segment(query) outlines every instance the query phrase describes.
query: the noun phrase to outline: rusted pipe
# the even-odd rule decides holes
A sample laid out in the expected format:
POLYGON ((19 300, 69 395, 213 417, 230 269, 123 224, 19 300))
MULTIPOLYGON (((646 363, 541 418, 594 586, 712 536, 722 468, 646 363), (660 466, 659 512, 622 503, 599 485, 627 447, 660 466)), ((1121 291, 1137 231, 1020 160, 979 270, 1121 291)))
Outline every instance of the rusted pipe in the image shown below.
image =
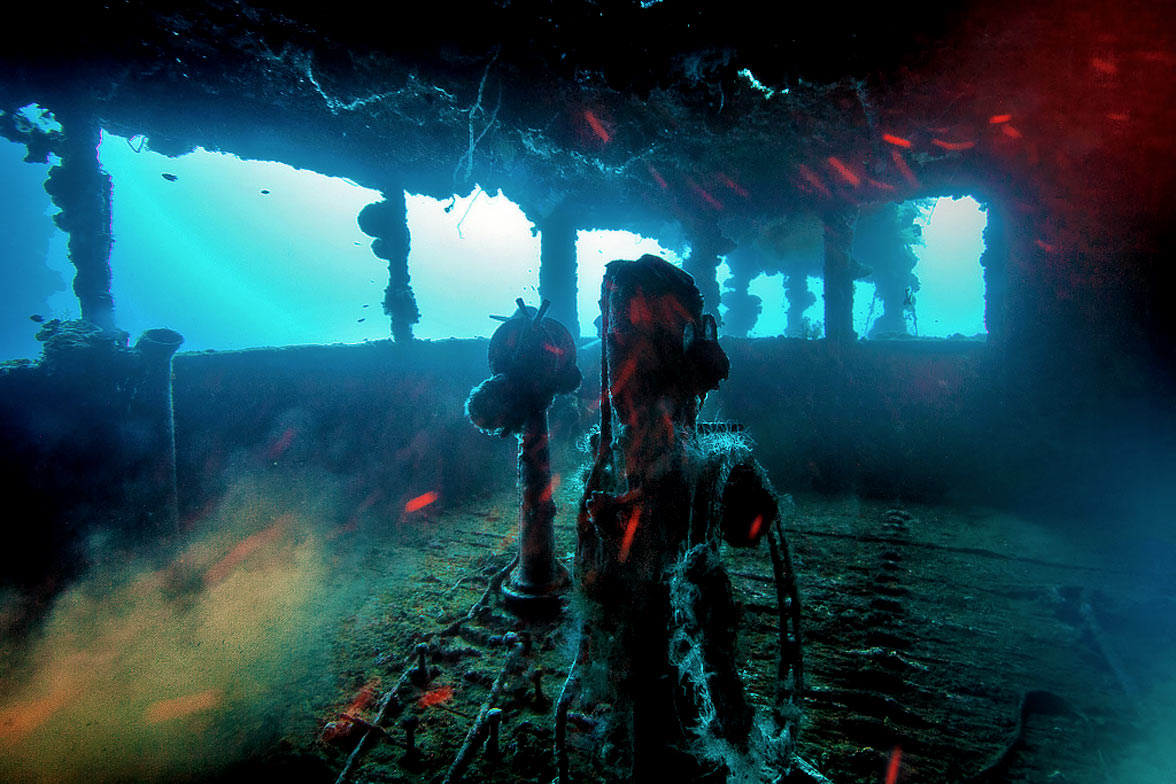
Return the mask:
POLYGON ((136 501, 150 530, 167 535, 179 533, 179 524, 172 374, 174 355, 183 342, 183 335, 173 330, 160 328, 145 331, 134 346, 142 364, 140 379, 134 391, 133 415, 128 431, 132 453, 138 458, 143 489, 136 501))

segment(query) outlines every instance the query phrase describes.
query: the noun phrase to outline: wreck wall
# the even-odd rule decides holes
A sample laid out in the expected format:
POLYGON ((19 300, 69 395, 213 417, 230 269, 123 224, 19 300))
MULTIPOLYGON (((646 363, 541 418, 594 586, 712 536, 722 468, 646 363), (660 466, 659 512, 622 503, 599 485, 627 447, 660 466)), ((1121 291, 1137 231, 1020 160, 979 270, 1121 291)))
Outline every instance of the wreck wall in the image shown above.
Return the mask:
POLYGON ((191 515, 200 513, 202 505, 215 498, 236 471, 254 468, 325 472, 342 477, 354 513, 346 524, 359 522, 360 514, 394 524, 403 518, 406 501, 437 492, 437 504, 513 484, 514 441, 481 436, 464 417, 464 402, 469 390, 486 376, 486 340, 450 340, 401 344, 388 341, 355 345, 305 346, 225 352, 181 354, 175 360, 176 435, 181 508, 191 515))
MULTIPOLYGON (((183 354, 176 357, 175 403, 181 501, 190 511, 215 493, 235 463, 321 469, 347 477, 360 501, 375 492, 394 520, 405 499, 433 490, 450 499, 513 481, 515 443, 480 435, 464 417, 464 400, 470 389, 486 376, 486 340, 449 340, 399 346, 388 342, 349 346, 313 346, 183 354)), ((967 495, 969 480, 990 456, 975 445, 991 438, 996 412, 987 349, 983 343, 947 341, 859 342, 837 352, 827 341, 723 338, 722 344, 732 359, 732 375, 710 399, 703 418, 737 421, 747 426, 758 445, 757 452, 782 490, 856 491, 922 498, 953 488, 967 495)), ((551 414, 554 443, 566 453, 597 420, 595 401, 599 393, 599 354, 593 348, 579 353, 584 378, 577 412, 557 403, 551 414)))
MULTIPOLYGON (((851 492, 908 500, 947 500, 1158 521, 1176 502, 1166 477, 1176 468, 1176 429, 1162 389, 1145 395, 1138 384, 1107 389, 1100 373, 1076 365, 1065 375, 1062 360, 1034 372, 1022 362, 1010 363, 990 345, 967 341, 862 341, 838 347, 828 341, 723 338, 732 362, 731 376, 708 401, 703 418, 743 423, 779 491, 851 492)), ((236 476, 253 471, 273 471, 287 477, 328 474, 339 479, 344 502, 338 526, 365 525, 394 528, 406 520, 406 502, 436 492, 433 511, 478 494, 513 486, 516 444, 479 433, 464 417, 468 391, 487 376, 485 339, 295 347, 227 352, 179 353, 174 360, 174 400, 181 527, 191 528, 236 476)), ((125 458, 129 386, 117 377, 117 362, 95 360, 68 373, 61 363, 9 365, 0 374, 0 464, 9 505, 29 511, 4 527, 9 547, 0 562, 0 581, 29 586, 68 575, 87 537, 97 531, 125 529, 135 516, 136 491, 125 458)), ((599 354, 594 348, 579 352, 585 380, 578 397, 557 401, 550 418, 557 470, 569 471, 586 457, 573 447, 598 420, 599 354)))
MULTIPOLYGON (((1155 507, 1156 497, 1139 493, 1173 463, 1172 415, 1162 410, 1163 397, 1127 399, 1091 374, 1074 372, 1063 386, 1055 373, 1032 375, 1019 363, 1012 378, 1006 360, 983 342, 946 340, 862 341, 838 348, 827 341, 722 338, 732 363, 731 376, 708 401, 702 418, 742 423, 755 440, 757 454, 782 492, 850 492, 910 500, 945 499, 1019 508, 1126 512, 1155 507)), ((405 500, 433 490, 443 502, 514 483, 515 443, 480 434, 464 417, 464 397, 486 374, 486 340, 450 340, 398 346, 388 342, 351 346, 313 346, 180 355, 176 358, 176 418, 181 504, 191 514, 216 493, 237 465, 271 465, 327 471, 345 477, 355 503, 392 522, 400 518, 405 500)), ((579 352, 584 379, 575 407, 558 400, 551 413, 552 441, 564 471, 583 458, 574 445, 598 420, 599 354, 594 348, 579 352)))
POLYGON ((992 409, 994 388, 987 373, 987 345, 970 341, 933 341, 853 342, 839 348, 828 342, 777 338, 722 341, 732 361, 731 376, 709 402, 705 413, 716 419, 732 419, 747 426, 757 445, 756 453, 782 491, 850 491, 913 498, 934 497, 955 486, 967 492, 968 478, 982 460, 973 447, 992 409))

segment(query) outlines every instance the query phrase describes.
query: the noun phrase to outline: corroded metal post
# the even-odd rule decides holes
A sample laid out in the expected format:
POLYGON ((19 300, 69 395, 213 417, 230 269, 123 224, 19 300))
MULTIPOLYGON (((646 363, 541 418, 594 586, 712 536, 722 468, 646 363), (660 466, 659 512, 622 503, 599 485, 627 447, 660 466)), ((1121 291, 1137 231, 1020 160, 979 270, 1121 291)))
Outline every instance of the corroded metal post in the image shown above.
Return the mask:
POLYGON ((794 747, 795 714, 785 710, 759 720, 743 684, 738 641, 738 604, 721 555, 721 546, 754 547, 778 519, 780 501, 746 439, 732 431, 718 431, 697 420, 704 398, 728 376, 731 364, 717 339, 715 317, 704 312, 704 297, 689 274, 662 259, 647 255, 635 261, 617 260, 607 266, 601 292, 602 328, 601 427, 596 460, 585 480, 577 522, 576 575, 582 619, 580 650, 558 704, 555 729, 557 768, 566 781, 566 711, 582 687, 589 703, 610 705, 604 737, 615 738, 618 749, 613 777, 643 784, 674 780, 688 781, 735 778, 733 761, 743 770, 788 771, 794 747), (593 676, 579 680, 590 650, 593 676))
POLYGON ((723 235, 717 224, 712 221, 698 221, 688 235, 691 245, 690 256, 683 262, 683 269, 692 276, 702 296, 704 308, 717 314, 721 299, 720 291, 716 275, 721 256, 733 250, 735 245, 723 235))
POLYGON ((834 344, 850 344, 856 339, 853 327, 853 276, 851 254, 854 230, 858 212, 856 206, 837 209, 830 209, 822 215, 825 232, 825 265, 824 269, 825 329, 827 338, 834 344))
POLYGON ((466 405, 467 417, 484 432, 504 436, 515 434, 519 438, 518 475, 520 497, 518 566, 502 589, 509 606, 521 612, 556 610, 559 596, 569 587, 571 580, 569 572, 555 556, 553 483, 550 467, 546 411, 556 395, 570 393, 578 387, 582 376, 576 365, 576 345, 567 329, 556 320, 544 318, 551 303, 545 299, 539 309, 528 308, 520 297, 516 302, 518 310, 495 331, 489 346, 489 363, 493 376, 472 390, 466 405))
POLYGON ((44 188, 61 211, 53 218, 58 227, 69 234, 69 256, 77 271, 73 284, 83 319, 106 331, 115 329, 109 260, 111 248, 111 178, 101 167, 97 151, 102 136, 97 119, 88 109, 70 104, 55 113, 63 128, 63 138, 56 150, 62 161, 51 169, 44 188))
POLYGON ((570 573, 555 557, 554 520, 556 508, 553 498, 553 488, 548 441, 547 413, 545 408, 531 413, 519 437, 518 470, 521 500, 519 516, 519 535, 520 557, 519 565, 504 585, 503 592, 509 600, 516 602, 548 598, 562 593, 571 583, 570 573))
POLYGON ((375 256, 388 262, 389 280, 383 303, 384 313, 390 317, 392 338, 398 342, 410 342, 413 337, 412 326, 419 321, 420 315, 411 286, 408 264, 411 241, 407 220, 406 198, 403 189, 395 189, 390 197, 386 190, 384 200, 367 205, 359 214, 357 221, 364 234, 374 237, 371 247, 375 256))
POLYGON ((179 527, 172 376, 173 358, 183 341, 182 334, 170 329, 151 329, 143 333, 134 347, 141 360, 140 381, 135 390, 134 417, 130 431, 139 437, 133 446, 140 460, 143 489, 138 503, 150 531, 165 535, 177 534, 179 527))
POLYGON ((579 338, 579 323, 577 309, 577 263, 576 250, 577 228, 574 218, 567 210, 557 209, 553 214, 536 222, 540 229, 541 255, 539 273, 539 294, 542 299, 550 300, 552 316, 565 326, 574 338, 579 338))

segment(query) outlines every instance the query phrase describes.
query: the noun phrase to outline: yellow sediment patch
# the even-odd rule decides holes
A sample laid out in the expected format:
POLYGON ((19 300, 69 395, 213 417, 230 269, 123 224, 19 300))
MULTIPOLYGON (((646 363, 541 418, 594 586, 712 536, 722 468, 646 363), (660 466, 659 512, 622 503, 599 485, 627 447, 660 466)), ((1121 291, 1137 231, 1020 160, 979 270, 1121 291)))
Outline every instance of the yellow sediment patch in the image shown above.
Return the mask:
POLYGON ((240 757, 261 732, 273 729, 275 719, 305 711, 305 684, 326 671, 326 649, 319 644, 322 600, 327 594, 326 561, 309 515, 294 514, 244 493, 166 569, 134 572, 121 563, 96 566, 87 578, 59 597, 40 634, 27 653, 28 664, 0 688, 0 782, 48 782, 161 781, 180 775, 187 777, 240 757))
POLYGON ((65 686, 43 697, 17 702, 0 711, 0 746, 6 741, 15 741, 23 738, 44 724, 68 702, 71 696, 71 690, 65 686))
POLYGON ((264 529, 245 538, 232 549, 226 556, 211 567, 205 573, 205 583, 214 584, 222 581, 256 550, 272 543, 286 532, 293 520, 293 515, 287 514, 281 516, 276 522, 264 529))
POLYGON ((145 720, 147 724, 156 724, 187 716, 194 713, 205 711, 218 707, 222 701, 222 695, 219 690, 214 689, 156 702, 149 705, 146 711, 145 720))

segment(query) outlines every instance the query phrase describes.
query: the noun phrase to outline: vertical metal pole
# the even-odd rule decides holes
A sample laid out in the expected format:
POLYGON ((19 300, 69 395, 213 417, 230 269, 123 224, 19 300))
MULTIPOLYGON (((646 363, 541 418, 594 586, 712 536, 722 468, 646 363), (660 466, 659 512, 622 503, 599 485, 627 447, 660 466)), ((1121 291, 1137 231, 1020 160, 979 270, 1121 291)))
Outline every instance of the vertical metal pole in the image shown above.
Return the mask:
POLYGON ((152 329, 143 333, 135 346, 143 363, 141 381, 135 393, 136 415, 131 426, 139 431, 140 442, 134 445, 141 461, 144 496, 140 501, 148 526, 156 533, 171 535, 179 532, 179 525, 172 376, 173 356, 183 342, 182 334, 169 329, 152 329))
POLYGON ((539 294, 542 299, 551 301, 550 316, 564 325, 575 340, 579 338, 579 323, 577 303, 577 263, 576 248, 577 228, 571 215, 560 208, 554 214, 539 222, 541 247, 541 255, 539 273, 539 294))
POLYGON ((850 253, 853 241, 853 233, 858 213, 857 207, 843 207, 825 212, 822 216, 825 232, 824 292, 825 304, 825 329, 827 338, 833 343, 839 345, 850 345, 856 338, 853 328, 853 284, 850 253))
POLYGON ((79 301, 82 318, 104 330, 115 329, 109 260, 111 248, 111 179, 101 167, 97 151, 101 138, 97 119, 87 108, 69 104, 55 113, 64 130, 64 140, 57 149, 62 161, 51 169, 44 188, 61 212, 54 216, 55 224, 69 235, 69 256, 77 270, 72 287, 79 301))
POLYGON ((413 325, 419 321, 420 315, 411 286, 408 265, 411 240, 407 219, 407 209, 405 193, 401 188, 386 190, 384 200, 367 205, 358 215, 357 222, 362 231, 374 239, 371 245, 374 255, 388 262, 389 281, 385 291, 383 310, 390 319, 390 326, 393 339, 398 342, 410 342, 413 338, 413 325))
POLYGON ((520 564, 503 589, 506 599, 517 601, 541 601, 553 598, 570 584, 570 575, 565 567, 556 560, 554 534, 555 507, 551 474, 546 410, 542 409, 531 414, 519 438, 518 468, 521 499, 519 523, 520 564))
POLYGON ((691 251, 682 268, 692 276, 703 298, 704 305, 703 309, 717 315, 721 299, 717 276, 720 255, 728 253, 735 247, 733 243, 725 238, 716 224, 703 222, 695 226, 689 237, 691 244, 691 251))

